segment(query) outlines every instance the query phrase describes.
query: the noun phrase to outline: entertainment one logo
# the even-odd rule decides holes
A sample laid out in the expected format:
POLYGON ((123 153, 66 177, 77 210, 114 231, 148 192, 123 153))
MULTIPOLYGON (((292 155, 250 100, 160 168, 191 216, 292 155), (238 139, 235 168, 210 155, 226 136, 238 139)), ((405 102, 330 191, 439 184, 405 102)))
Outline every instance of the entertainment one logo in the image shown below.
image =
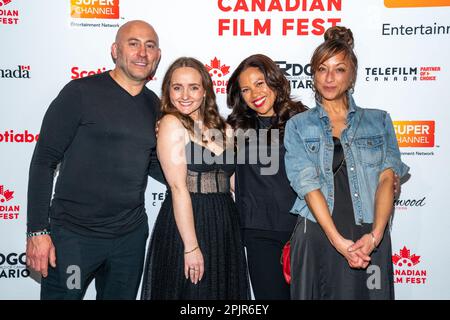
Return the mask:
POLYGON ((228 79, 223 78, 229 73, 230 66, 221 63, 221 61, 216 57, 213 58, 215 59, 210 60, 210 64, 205 64, 205 66, 210 75, 211 76, 215 91, 216 94, 226 94, 226 88, 228 83, 228 79))
POLYGON ((17 220, 19 216, 20 209, 20 205, 14 205, 10 202, 13 200, 14 196, 13 197, 14 191, 7 190, 4 185, 0 185, 0 220, 17 220))
POLYGON ((422 257, 415 254, 411 254, 411 250, 405 246, 401 249, 400 249, 398 255, 397 253, 392 256, 392 260, 394 265, 394 283, 399 284, 409 284, 418 285, 425 284, 427 279, 427 269, 421 269, 416 266, 421 262, 420 259, 422 257))
POLYGON ((364 68, 365 72, 365 80, 368 82, 404 82, 427 81, 436 81, 438 75, 441 70, 440 66, 397 66, 393 67, 368 67, 364 68))
POLYGON ((313 85, 312 79, 311 66, 310 64, 302 64, 294 63, 286 61, 279 60, 275 62, 283 73, 290 83, 292 89, 311 89, 313 85))
POLYGON ((9 79, 30 79, 30 73, 31 69, 30 65, 19 65, 15 68, 0 69, 0 78, 9 79))
POLYGON ((71 18, 92 19, 119 19, 119 0, 71 0, 71 18))
POLYGON ((19 22, 19 10, 15 9, 8 9, 4 8, 4 7, 12 2, 12 0, 0 0, 0 25, 17 25, 19 22))
POLYGON ((26 278, 30 276, 30 271, 26 267, 26 253, 0 253, 0 279, 7 278, 26 278))

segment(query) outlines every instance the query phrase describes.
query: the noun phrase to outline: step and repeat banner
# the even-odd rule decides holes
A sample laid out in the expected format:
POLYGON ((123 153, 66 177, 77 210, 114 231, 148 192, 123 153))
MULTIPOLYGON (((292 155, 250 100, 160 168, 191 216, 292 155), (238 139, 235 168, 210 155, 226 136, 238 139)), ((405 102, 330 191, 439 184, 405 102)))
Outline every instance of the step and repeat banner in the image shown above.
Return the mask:
MULTIPOLYGON (((146 85, 159 95, 163 76, 170 63, 180 56, 194 56, 203 62, 212 76, 221 112, 225 117, 230 112, 226 105, 226 84, 231 73, 241 60, 252 54, 261 53, 268 55, 277 63, 291 83, 293 96, 309 106, 314 106, 309 60, 314 49, 323 39, 323 33, 328 27, 338 24, 351 28, 355 38, 355 50, 359 59, 358 77, 354 96, 360 106, 387 110, 393 119, 403 159, 411 168, 411 176, 402 186, 392 223, 394 278, 397 299, 450 299, 450 280, 448 268, 450 264, 450 217, 448 195, 450 172, 449 130, 450 114, 450 0, 170 0, 164 1, 136 0, 0 0, 0 295, 0 299, 39 299, 39 278, 25 267, 25 258, 28 169, 33 150, 38 137, 42 118, 49 104, 68 81, 102 72, 114 68, 109 51, 119 26, 130 20, 141 19, 150 22, 159 34, 162 58, 155 77, 146 85)), ((151 229, 164 197, 164 186, 151 179, 146 194, 146 205, 151 229)), ((95 296, 92 284, 85 298, 90 299, 95 296)))

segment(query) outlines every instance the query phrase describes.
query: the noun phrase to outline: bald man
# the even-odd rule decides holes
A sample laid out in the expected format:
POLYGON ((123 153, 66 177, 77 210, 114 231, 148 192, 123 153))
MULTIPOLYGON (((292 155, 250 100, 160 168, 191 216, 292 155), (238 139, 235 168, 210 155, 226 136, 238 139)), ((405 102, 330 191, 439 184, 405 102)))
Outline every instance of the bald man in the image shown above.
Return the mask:
POLYGON ((41 299, 82 299, 90 282, 94 279, 98 299, 135 299, 141 278, 146 240, 148 236, 148 226, 144 203, 144 194, 149 174, 160 182, 164 181, 156 156, 155 125, 159 110, 159 98, 144 85, 154 75, 161 56, 158 37, 153 27, 144 21, 130 21, 119 29, 111 49, 111 55, 115 64, 115 69, 100 74, 72 81, 65 86, 49 107, 43 119, 39 140, 36 145, 30 166, 28 196, 27 233, 27 265, 42 275, 41 288, 41 299), (60 163, 60 167, 53 198, 51 197, 55 170, 60 163))

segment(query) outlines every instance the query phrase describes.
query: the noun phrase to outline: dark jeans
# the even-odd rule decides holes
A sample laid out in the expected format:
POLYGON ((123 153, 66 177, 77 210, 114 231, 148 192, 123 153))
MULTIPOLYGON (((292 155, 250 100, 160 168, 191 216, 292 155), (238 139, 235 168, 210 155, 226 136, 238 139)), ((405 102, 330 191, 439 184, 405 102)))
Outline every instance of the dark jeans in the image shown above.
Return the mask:
POLYGON ((251 283, 255 299, 260 300, 290 300, 290 289, 283 276, 282 266, 280 260, 283 246, 290 239, 291 232, 268 231, 264 230, 248 229, 244 229, 244 240, 247 253, 247 259, 251 283))
POLYGON ((68 230, 60 226, 53 226, 51 237, 56 249, 56 269, 49 266, 48 277, 42 278, 41 287, 41 300, 82 299, 90 283, 94 278, 97 294, 96 299, 136 299, 142 273, 145 252, 146 240, 148 236, 148 224, 146 222, 128 234, 116 238, 108 239, 83 236, 68 230))

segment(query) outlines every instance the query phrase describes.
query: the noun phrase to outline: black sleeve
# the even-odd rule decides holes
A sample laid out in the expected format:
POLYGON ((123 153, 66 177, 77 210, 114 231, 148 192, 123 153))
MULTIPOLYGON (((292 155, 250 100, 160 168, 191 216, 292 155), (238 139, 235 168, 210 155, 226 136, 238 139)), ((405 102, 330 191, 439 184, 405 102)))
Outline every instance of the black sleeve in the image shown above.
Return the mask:
POLYGON ((75 135, 82 115, 81 108, 81 91, 76 83, 72 81, 64 87, 56 98, 50 105, 44 117, 42 124, 38 141, 35 147, 30 166, 28 188, 27 221, 27 231, 32 232, 49 228, 49 210, 53 187, 53 181, 56 168, 63 158, 64 153, 71 143, 75 135))

